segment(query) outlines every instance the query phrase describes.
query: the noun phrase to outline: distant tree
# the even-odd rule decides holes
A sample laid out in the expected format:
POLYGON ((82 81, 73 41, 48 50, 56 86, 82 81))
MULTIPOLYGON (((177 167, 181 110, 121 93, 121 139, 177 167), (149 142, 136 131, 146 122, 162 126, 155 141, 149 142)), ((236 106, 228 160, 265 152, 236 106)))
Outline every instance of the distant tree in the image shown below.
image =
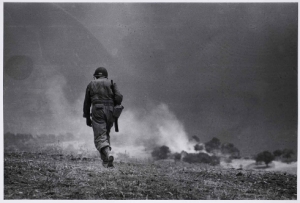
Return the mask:
POLYGON ((225 143, 221 145, 221 150, 222 154, 226 154, 230 156, 230 158, 236 158, 234 159, 240 158, 240 153, 239 149, 238 149, 231 143, 225 143))
POLYGON ((258 154, 257 153, 256 159, 255 157, 256 162, 265 162, 265 163, 268 167, 268 164, 272 162, 274 159, 274 157, 272 153, 268 151, 263 151, 265 152, 262 152, 258 154))
POLYGON ((170 153, 170 151, 169 147, 168 147, 164 145, 163 146, 154 148, 154 149, 151 154, 153 158, 158 160, 161 159, 165 159, 167 158, 169 153, 170 153))
POLYGON ((204 149, 204 146, 199 144, 196 144, 194 147, 195 151, 200 151, 204 149))
POLYGON ((276 157, 280 157, 283 153, 283 151, 281 150, 275 150, 273 153, 274 156, 276 157))
POLYGON ((293 161, 297 161, 297 156, 292 156, 295 154, 293 150, 289 149, 284 149, 283 151, 282 149, 282 153, 281 158, 280 156, 282 162, 289 163, 293 161))
POLYGON ((210 153, 216 150, 220 150, 220 147, 221 143, 219 139, 214 137, 213 139, 208 142, 205 143, 205 147, 206 151, 210 153))
POLYGON ((287 159, 291 158, 294 153, 294 151, 290 149, 284 149, 282 152, 282 157, 287 159))

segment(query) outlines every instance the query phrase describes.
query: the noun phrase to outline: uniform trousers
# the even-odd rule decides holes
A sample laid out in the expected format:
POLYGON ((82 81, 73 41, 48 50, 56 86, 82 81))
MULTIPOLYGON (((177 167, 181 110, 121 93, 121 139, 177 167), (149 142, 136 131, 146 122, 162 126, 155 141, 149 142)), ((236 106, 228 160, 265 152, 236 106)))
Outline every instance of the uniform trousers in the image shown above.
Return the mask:
POLYGON ((92 109, 92 124, 94 135, 94 142, 95 146, 99 152, 102 160, 104 161, 102 162, 106 162, 108 161, 105 154, 103 153, 101 149, 108 146, 111 150, 110 141, 110 131, 112 127, 114 122, 113 111, 113 106, 111 105, 97 104, 93 104, 92 109))

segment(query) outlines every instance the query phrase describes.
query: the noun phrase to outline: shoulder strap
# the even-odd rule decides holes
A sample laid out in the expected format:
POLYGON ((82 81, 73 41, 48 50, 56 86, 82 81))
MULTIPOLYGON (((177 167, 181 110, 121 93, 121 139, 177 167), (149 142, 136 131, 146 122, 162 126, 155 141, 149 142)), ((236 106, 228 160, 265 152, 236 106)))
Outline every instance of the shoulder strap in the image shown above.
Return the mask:
POLYGON ((116 104, 115 99, 115 90, 113 80, 111 80, 111 87, 113 94, 113 98, 114 104, 116 104))

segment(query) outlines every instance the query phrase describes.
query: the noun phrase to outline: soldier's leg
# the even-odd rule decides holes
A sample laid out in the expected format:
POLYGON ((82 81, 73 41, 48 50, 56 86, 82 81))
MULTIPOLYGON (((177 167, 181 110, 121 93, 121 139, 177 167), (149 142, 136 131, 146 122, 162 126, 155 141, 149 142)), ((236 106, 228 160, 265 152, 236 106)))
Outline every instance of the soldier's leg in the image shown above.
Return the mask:
POLYGON ((106 109, 104 105, 100 104, 96 104, 92 109, 92 123, 94 134, 94 142, 96 147, 100 154, 100 156, 103 161, 104 166, 108 164, 108 159, 107 154, 102 150, 106 147, 110 147, 109 138, 107 132, 107 126, 106 109))
MULTIPOLYGON (((106 107, 106 122, 107 120, 106 124, 107 134, 109 145, 110 143, 110 131, 113 125, 114 120, 112 114, 113 107, 112 109, 109 105, 107 109, 106 107)), ((111 154, 111 146, 110 149, 105 149, 107 154, 108 154, 108 159, 109 159, 108 163, 108 167, 114 167, 113 163, 114 159, 114 158, 111 154)))
POLYGON ((99 151, 101 159, 102 159, 103 163, 104 167, 105 166, 108 164, 108 160, 107 156, 102 149, 106 147, 110 147, 108 136, 107 137, 106 123, 105 121, 99 122, 92 121, 92 123, 94 134, 94 143, 97 150, 99 151))

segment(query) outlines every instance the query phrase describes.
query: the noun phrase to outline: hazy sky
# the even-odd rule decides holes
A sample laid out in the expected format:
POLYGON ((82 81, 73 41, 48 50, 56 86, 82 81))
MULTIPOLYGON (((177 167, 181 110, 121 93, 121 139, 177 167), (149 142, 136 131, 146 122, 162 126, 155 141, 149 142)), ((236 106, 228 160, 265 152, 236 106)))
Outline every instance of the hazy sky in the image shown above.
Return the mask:
MULTIPOLYGON (((232 142, 245 154, 267 150, 290 148, 297 149, 297 55, 298 3, 292 3, 66 3, 39 3, 4 3, 4 131, 19 133, 81 132, 86 130, 85 121, 82 117, 82 106, 85 89, 97 67, 104 66, 108 69, 109 78, 115 80, 124 96, 123 104, 128 111, 137 110, 146 114, 161 104, 166 105, 170 111, 183 126, 188 136, 197 135, 203 143, 217 136, 222 142, 232 142), (71 124, 71 120, 76 120, 76 129, 71 124)), ((134 124, 123 128, 135 128, 134 124)), ((127 119, 121 116, 120 121, 127 119)))

